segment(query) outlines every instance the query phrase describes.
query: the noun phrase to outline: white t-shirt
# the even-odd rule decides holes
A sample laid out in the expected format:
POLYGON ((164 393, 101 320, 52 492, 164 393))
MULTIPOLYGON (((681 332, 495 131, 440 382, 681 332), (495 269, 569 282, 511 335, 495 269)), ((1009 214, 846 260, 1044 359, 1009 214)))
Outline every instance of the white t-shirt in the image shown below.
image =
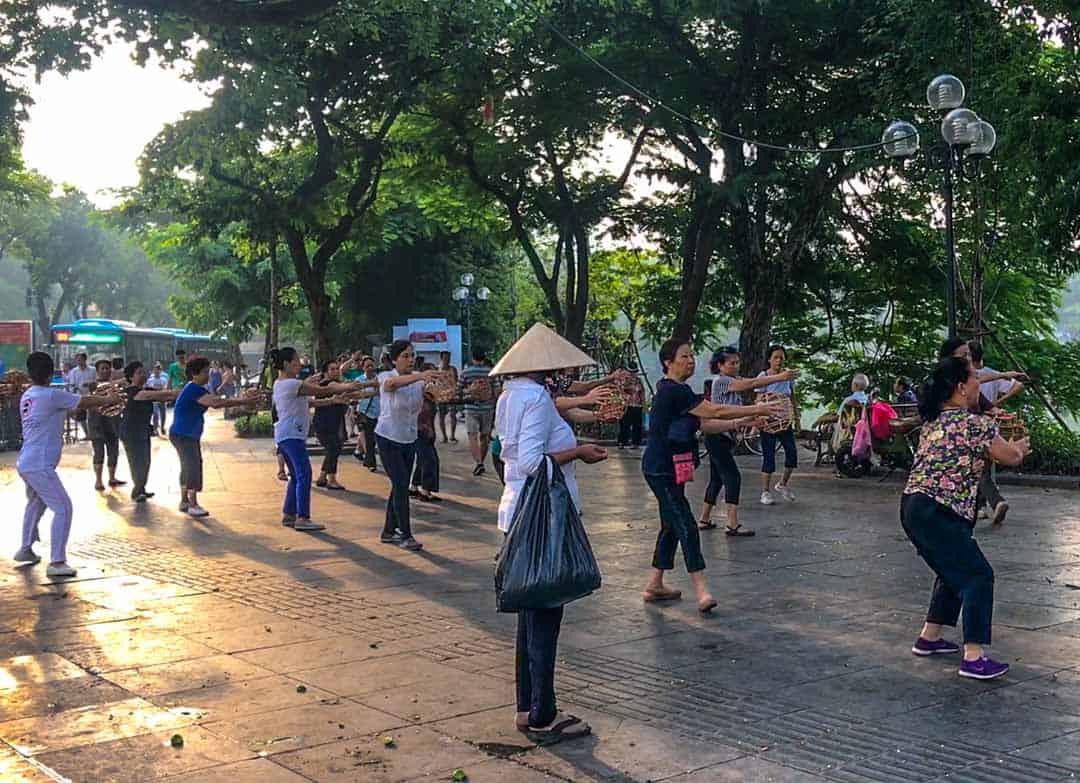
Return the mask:
MULTIPOLYGON (((984 382, 980 384, 980 391, 990 402, 994 403, 1010 391, 1013 387, 1016 381, 1006 378, 1002 378, 996 380, 984 382)), ((997 373, 997 371, 985 366, 976 372, 979 375, 997 373)))
POLYGON ((23 438, 23 445, 18 456, 16 466, 20 473, 55 469, 61 457, 64 423, 68 412, 77 407, 80 401, 80 395, 58 389, 35 385, 23 393, 20 402, 20 410, 23 438))
POLYGON ((379 417, 375 430, 376 434, 389 440, 403 444, 412 444, 418 439, 418 416, 423 403, 424 383, 418 382, 390 391, 385 388, 386 381, 399 375, 397 370, 384 371, 378 375, 380 403, 379 417))
POLYGON ((278 379, 273 386, 273 402, 279 418, 274 427, 274 438, 276 443, 291 439, 307 440, 310 421, 309 410, 309 397, 299 395, 299 391, 304 382, 299 379, 278 379))
MULTIPOLYGON (((546 465, 545 455, 568 450, 577 447, 577 440, 572 428, 558 412, 550 395, 545 387, 528 378, 514 378, 507 382, 496 406, 495 426, 500 435, 505 484, 498 508, 498 528, 505 533, 509 530, 520 496, 528 477, 546 465)), ((570 496, 580 513, 581 503, 576 478, 576 465, 573 461, 561 467, 570 496)))
POLYGON ((150 373, 147 378, 146 385, 147 388, 157 390, 163 390, 168 388, 168 376, 163 372, 159 373, 150 373))
POLYGON ((78 390, 80 394, 88 393, 90 385, 97 382, 97 374, 95 369, 89 366, 81 369, 76 365, 68 373, 66 380, 68 385, 78 390))

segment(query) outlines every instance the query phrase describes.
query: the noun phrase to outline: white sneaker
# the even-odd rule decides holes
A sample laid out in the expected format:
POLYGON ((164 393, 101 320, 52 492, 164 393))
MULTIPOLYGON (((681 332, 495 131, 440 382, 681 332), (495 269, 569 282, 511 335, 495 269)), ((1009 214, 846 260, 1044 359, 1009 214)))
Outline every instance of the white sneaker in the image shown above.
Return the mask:
POLYGON ((761 493, 760 501, 762 505, 774 505, 776 501, 772 494, 766 490, 761 493))
POLYGON ((187 512, 190 516, 200 518, 209 516, 211 513, 197 504, 188 505, 187 512))
POLYGON ((47 577, 60 578, 67 578, 76 576, 77 570, 65 562, 58 564, 49 564, 46 571, 47 577))
POLYGON ((23 563, 36 564, 42 559, 33 551, 31 547, 23 547, 15 553, 14 560, 18 563, 23 563))
POLYGON ((178 508, 180 512, 187 512, 189 509, 189 501, 185 498, 180 501, 178 508))
POLYGON ((786 485, 779 483, 777 483, 774 489, 776 493, 780 495, 780 497, 789 502, 795 501, 795 495, 791 489, 786 485))

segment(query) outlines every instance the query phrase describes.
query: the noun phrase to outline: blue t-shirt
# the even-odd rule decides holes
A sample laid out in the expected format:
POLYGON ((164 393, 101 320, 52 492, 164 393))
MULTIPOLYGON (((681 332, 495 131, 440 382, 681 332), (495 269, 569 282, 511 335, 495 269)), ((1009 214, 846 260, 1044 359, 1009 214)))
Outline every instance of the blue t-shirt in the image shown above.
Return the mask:
MULTIPOLYGON (((774 382, 758 389, 758 393, 776 393, 790 397, 794 396, 794 380, 786 380, 774 382)), ((763 370, 757 377, 760 378, 770 374, 763 370)))
POLYGON ((188 382, 183 388, 175 403, 173 422, 170 428, 169 434, 198 440, 203 432, 206 407, 198 403, 199 398, 209 393, 206 388, 193 382, 188 382))
POLYGON ((696 433, 700 425, 700 420, 688 412, 701 404, 702 398, 687 385, 664 378, 657 385, 650 411, 648 437, 642 460, 642 470, 647 475, 674 476, 673 454, 689 453, 695 454, 695 465, 697 461, 696 433))

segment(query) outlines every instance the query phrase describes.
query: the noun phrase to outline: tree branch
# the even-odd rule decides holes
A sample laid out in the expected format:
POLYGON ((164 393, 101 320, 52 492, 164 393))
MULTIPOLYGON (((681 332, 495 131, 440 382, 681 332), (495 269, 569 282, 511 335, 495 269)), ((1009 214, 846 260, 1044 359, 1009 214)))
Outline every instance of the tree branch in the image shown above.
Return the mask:
POLYGON ((167 13, 205 23, 229 26, 275 26, 299 21, 322 15, 339 4, 339 0, 262 0, 258 2, 247 0, 113 0, 115 5, 133 10, 162 14, 167 13))

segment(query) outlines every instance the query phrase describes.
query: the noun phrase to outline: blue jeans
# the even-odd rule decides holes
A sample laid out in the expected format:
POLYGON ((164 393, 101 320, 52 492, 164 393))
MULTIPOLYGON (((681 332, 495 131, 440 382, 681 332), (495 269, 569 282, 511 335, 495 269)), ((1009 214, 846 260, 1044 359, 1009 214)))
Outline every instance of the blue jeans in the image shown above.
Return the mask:
POLYGON ((283 514, 298 516, 305 519, 310 517, 312 470, 305 441, 297 438, 280 441, 278 445, 279 452, 284 457, 289 469, 289 476, 283 508, 283 514))
POLYGON ((685 485, 676 484, 673 477, 646 474, 645 479, 658 501, 661 525, 654 551, 652 567, 661 570, 673 570, 676 549, 681 544, 687 571, 691 573, 705 569, 705 562, 701 553, 700 540, 696 519, 685 496, 685 485))
POLYGON ((919 554, 936 575, 926 621, 931 623, 955 627, 963 609, 963 638, 965 643, 990 645, 994 586, 994 572, 973 537, 974 524, 924 494, 905 494, 901 502, 901 520, 903 528, 919 554))
POLYGON ((153 402, 152 426, 159 432, 166 433, 166 407, 164 402, 153 402))
POLYGON ((761 473, 772 474, 776 472, 776 444, 779 440, 785 454, 784 464, 785 468, 793 469, 798 467, 798 454, 793 430, 789 429, 777 434, 762 432, 760 438, 763 460, 761 473))

